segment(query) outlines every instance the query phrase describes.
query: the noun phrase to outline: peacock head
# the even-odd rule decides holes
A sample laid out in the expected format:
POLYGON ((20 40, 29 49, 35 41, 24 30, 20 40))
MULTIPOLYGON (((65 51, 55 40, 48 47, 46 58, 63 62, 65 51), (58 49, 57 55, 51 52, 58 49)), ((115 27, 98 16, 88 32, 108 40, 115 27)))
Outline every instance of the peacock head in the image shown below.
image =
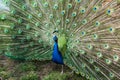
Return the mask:
POLYGON ((58 42, 58 39, 56 35, 54 35, 53 38, 54 41, 57 42, 58 42))
POLYGON ((55 33, 59 32, 56 30, 53 32, 53 40, 56 42, 58 42, 58 39, 55 33))

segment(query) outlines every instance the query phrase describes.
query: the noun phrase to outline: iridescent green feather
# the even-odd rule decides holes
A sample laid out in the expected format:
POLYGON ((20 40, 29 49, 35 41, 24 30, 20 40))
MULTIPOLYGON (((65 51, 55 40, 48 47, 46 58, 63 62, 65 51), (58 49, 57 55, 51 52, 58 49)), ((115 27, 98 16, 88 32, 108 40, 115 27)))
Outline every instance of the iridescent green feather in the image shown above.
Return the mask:
POLYGON ((63 56, 64 56, 65 53, 67 48, 67 38, 65 34, 62 34, 58 36, 58 45, 59 49, 63 56))

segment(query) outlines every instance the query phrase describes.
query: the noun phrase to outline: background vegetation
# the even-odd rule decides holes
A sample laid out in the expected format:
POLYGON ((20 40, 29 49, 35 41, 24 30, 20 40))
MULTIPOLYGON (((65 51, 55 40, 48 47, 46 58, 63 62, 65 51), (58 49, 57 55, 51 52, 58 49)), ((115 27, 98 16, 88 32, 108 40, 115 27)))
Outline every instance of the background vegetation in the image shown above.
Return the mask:
POLYGON ((37 61, 29 62, 19 61, 15 61, 5 57, 6 56, 0 55, 0 77, 4 80, 86 80, 85 78, 81 77, 82 76, 76 74, 69 69, 68 67, 64 66, 64 72, 65 73, 61 74, 61 65, 58 65, 54 63, 51 61, 47 61, 41 62, 37 61))

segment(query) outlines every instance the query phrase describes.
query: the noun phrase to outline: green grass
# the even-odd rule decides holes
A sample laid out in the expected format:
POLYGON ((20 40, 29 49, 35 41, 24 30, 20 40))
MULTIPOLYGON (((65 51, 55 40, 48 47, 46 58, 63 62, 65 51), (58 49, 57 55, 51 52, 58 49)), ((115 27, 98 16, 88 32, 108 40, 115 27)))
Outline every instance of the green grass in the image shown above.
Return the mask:
POLYGON ((9 78, 11 75, 11 73, 7 71, 1 71, 0 74, 0 78, 1 76, 4 80, 9 78))
POLYGON ((67 80, 68 76, 69 78, 68 74, 64 73, 62 74, 59 72, 53 72, 45 76, 44 77, 42 80, 67 80))
POLYGON ((31 71, 31 72, 27 74, 20 77, 20 80, 39 80, 39 76, 38 78, 37 72, 36 74, 34 71, 31 71))
POLYGON ((16 71, 21 72, 34 71, 36 70, 36 67, 33 63, 29 62, 24 62, 26 63, 21 63, 16 66, 16 71))
POLYGON ((76 73, 71 74, 70 75, 71 71, 68 67, 64 66, 64 72, 65 73, 61 74, 61 65, 57 65, 54 63, 50 61, 44 61, 42 62, 38 61, 30 62, 16 61, 9 59, 5 57, 5 58, 2 56, 0 56, 1 60, 0 58, 0 78, 1 76, 3 80, 87 80, 85 79, 79 75, 75 74, 76 73), (3 62, 5 63, 2 63, 3 62))
POLYGON ((44 76, 42 80, 88 80, 84 78, 79 75, 77 75, 73 73, 69 72, 65 72, 62 74, 59 72, 52 71, 52 72, 47 75, 44 76))

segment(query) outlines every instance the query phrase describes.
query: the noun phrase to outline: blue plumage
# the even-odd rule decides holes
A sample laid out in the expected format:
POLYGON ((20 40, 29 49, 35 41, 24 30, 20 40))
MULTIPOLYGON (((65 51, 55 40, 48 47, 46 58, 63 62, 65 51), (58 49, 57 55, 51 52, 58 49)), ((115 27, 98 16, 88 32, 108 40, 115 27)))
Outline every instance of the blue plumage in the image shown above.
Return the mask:
POLYGON ((54 36, 53 39, 55 41, 53 49, 52 60, 54 62, 58 64, 65 64, 63 62, 63 58, 61 52, 59 51, 58 44, 58 40, 57 36, 54 36))

